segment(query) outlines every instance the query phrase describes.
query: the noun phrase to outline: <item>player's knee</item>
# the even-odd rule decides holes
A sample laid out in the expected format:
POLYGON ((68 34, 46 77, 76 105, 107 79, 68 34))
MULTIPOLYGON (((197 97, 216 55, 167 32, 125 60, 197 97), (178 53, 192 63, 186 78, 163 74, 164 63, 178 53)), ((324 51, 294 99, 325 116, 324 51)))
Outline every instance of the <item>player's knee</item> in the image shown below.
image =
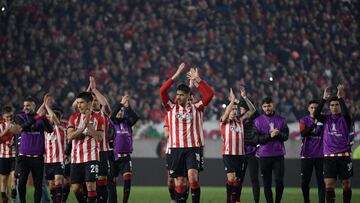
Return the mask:
POLYGON ((102 186, 106 186, 107 184, 107 179, 98 179, 97 182, 97 186, 101 187, 102 186))
POLYGON ((348 179, 346 180, 342 180, 342 187, 343 189, 347 189, 351 187, 350 180, 348 179))

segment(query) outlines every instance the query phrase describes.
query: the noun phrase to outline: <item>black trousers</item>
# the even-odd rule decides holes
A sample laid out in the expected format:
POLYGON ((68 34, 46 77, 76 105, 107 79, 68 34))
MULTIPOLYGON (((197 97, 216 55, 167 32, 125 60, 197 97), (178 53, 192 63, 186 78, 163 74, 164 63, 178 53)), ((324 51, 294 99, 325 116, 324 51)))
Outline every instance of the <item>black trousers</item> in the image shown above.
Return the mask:
POLYGON ((304 201, 306 203, 310 202, 309 197, 310 183, 313 169, 315 169, 316 179, 317 179, 318 191, 318 202, 320 203, 324 203, 325 201, 325 186, 323 172, 323 158, 305 158, 301 159, 301 184, 304 201))
POLYGON ((31 172, 33 180, 35 190, 34 193, 34 203, 39 203, 41 202, 42 190, 42 184, 44 169, 44 159, 41 155, 41 157, 33 157, 19 156, 18 159, 17 164, 17 169, 19 173, 19 183, 18 188, 19 192, 19 196, 21 203, 26 203, 26 185, 30 172, 31 172))
POLYGON ((261 157, 260 160, 260 167, 263 180, 264 188, 264 192, 267 203, 273 203, 273 196, 271 188, 272 186, 272 175, 274 172, 275 180, 275 186, 276 184, 275 190, 276 194, 275 197, 275 201, 276 203, 280 203, 281 201, 284 188, 284 181, 283 181, 285 169, 284 161, 284 157, 283 156, 279 156, 277 157, 261 157))
MULTIPOLYGON (((246 170, 249 165, 249 167, 250 177, 252 186, 253 196, 255 203, 258 203, 260 198, 260 193, 259 176, 258 178, 259 170, 259 164, 258 157, 255 156, 255 153, 253 153, 245 155, 245 157, 242 169, 241 181, 242 183, 244 182, 246 170)), ((241 196, 241 192, 240 190, 240 194, 241 196)))

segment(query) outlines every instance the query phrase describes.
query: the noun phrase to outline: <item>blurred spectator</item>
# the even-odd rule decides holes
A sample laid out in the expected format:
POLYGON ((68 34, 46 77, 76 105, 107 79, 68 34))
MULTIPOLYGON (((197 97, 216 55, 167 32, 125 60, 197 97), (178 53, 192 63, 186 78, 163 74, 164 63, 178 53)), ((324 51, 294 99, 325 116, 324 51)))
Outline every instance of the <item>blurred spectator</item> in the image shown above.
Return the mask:
POLYGON ((24 95, 32 95, 40 101, 46 92, 50 92, 56 98, 62 99, 60 103, 68 116, 75 96, 80 90, 85 90, 88 83, 88 75, 95 75, 99 90, 105 93, 112 103, 119 100, 119 96, 127 90, 144 122, 160 122, 163 116, 158 93, 161 82, 166 80, 175 70, 178 64, 183 61, 200 67, 201 74, 217 92, 212 103, 213 107, 206 111, 206 119, 217 119, 221 113, 216 111, 226 99, 229 84, 246 84, 248 91, 255 103, 266 96, 273 96, 281 114, 287 116, 288 121, 294 121, 303 115, 303 108, 310 99, 321 98, 321 92, 327 86, 336 87, 338 83, 343 83, 348 91, 346 99, 356 120, 360 118, 359 90, 360 86, 360 53, 358 40, 359 26, 356 21, 359 17, 359 2, 334 0, 323 1, 279 0, 209 1, 131 0, 114 1, 110 0, 88 1, 74 0, 70 1, 21 0, 17 1, 2 1, 0 27, 0 78, 1 106, 11 104, 19 109, 24 95))

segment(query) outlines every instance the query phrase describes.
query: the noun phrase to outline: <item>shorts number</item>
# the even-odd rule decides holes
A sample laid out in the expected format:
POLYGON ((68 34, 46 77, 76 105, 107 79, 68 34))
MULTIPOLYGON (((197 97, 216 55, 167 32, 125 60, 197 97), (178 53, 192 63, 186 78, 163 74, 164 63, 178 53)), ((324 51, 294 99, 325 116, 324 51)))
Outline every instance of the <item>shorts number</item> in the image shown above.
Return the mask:
POLYGON ((97 165, 90 165, 91 171, 89 172, 94 173, 98 173, 99 171, 99 166, 97 165))

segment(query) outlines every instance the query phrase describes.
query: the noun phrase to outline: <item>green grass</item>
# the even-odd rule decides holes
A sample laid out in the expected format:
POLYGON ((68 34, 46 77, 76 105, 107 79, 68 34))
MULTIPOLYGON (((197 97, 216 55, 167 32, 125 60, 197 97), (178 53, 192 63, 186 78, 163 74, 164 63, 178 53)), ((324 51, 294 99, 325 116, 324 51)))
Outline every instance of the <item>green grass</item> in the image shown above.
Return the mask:
MULTIPOLYGON (((168 191, 166 187, 132 187, 129 203, 166 203, 170 202, 168 191)), ((201 203, 225 203, 225 188, 217 187, 201 187, 201 203)), ((281 202, 288 203, 299 203, 303 202, 302 197, 301 188, 285 188, 283 197, 281 202)), ((251 188, 244 188, 241 197, 241 201, 246 203, 253 202, 252 193, 251 188)), ((352 202, 360 202, 360 189, 353 189, 352 202)), ((317 189, 311 188, 311 202, 317 202, 317 189)), ((32 203, 33 201, 32 195, 33 193, 33 188, 29 186, 27 196, 27 202, 32 203)), ((336 191, 337 202, 342 202, 342 191, 339 187, 336 191)), ((69 198, 67 202, 71 203, 75 203, 77 202, 72 192, 70 192, 69 198)), ((122 188, 118 186, 118 202, 122 197, 122 188)), ((263 190, 262 188, 260 196, 261 202, 265 202, 264 199, 263 190)), ((191 203, 191 200, 187 201, 191 203)))

